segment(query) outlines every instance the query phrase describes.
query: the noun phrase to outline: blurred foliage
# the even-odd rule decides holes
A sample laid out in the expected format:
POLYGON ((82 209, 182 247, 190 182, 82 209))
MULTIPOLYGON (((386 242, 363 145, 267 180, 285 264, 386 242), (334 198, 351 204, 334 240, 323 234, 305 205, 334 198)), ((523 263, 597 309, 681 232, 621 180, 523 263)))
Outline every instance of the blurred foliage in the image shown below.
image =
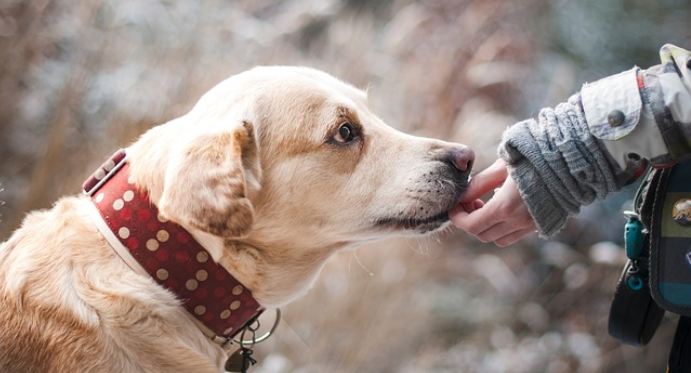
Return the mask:
POLYGON ((545 19, 547 27, 554 33, 546 45, 570 60, 578 67, 578 81, 593 80, 630 68, 635 64, 644 68, 659 63, 659 58, 656 52, 664 43, 673 43, 679 45, 688 45, 690 33, 688 26, 688 17, 691 12, 691 3, 683 0, 665 0, 653 2, 642 0, 616 0, 604 2, 595 0, 574 1, 570 0, 557 0, 547 13, 545 19))
MULTIPOLYGON (((84 177, 108 155, 146 130, 188 111, 201 94, 227 76, 261 64, 307 65, 320 68, 369 91, 371 105, 390 125, 417 134, 467 143, 478 153, 478 169, 491 164, 502 131, 517 120, 536 115, 541 107, 563 101, 583 84, 637 65, 645 67, 658 63, 657 51, 667 41, 691 48, 691 4, 685 0, 613 0, 605 2, 593 0, 381 0, 206 0, 77 0, 72 2, 0 0, 0 185, 4 188, 0 237, 7 238, 28 210, 47 207, 61 195, 76 193, 84 177)), ((668 316, 650 345, 643 349, 624 347, 606 334, 608 307, 622 265, 620 208, 632 194, 630 190, 587 208, 555 240, 528 239, 505 250, 482 245, 454 231, 418 240, 389 240, 339 255, 330 262, 311 293, 285 310, 285 320, 275 338, 258 348, 260 363, 255 373, 308 372, 663 372, 675 320, 668 316)))

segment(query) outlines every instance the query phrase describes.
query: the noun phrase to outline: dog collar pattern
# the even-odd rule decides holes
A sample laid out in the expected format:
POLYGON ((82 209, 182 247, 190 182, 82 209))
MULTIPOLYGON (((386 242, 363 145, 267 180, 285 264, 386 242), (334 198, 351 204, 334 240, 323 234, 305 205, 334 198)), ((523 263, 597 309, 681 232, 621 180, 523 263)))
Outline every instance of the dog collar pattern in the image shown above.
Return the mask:
POLYGON ((175 294, 182 302, 187 311, 214 333, 231 339, 257 318, 264 310, 245 287, 224 268, 216 263, 205 249, 180 225, 160 218, 157 207, 150 202, 148 195, 137 190, 129 176, 125 150, 119 150, 83 184, 84 192, 90 196, 105 223, 117 239, 145 271, 158 283, 175 294))

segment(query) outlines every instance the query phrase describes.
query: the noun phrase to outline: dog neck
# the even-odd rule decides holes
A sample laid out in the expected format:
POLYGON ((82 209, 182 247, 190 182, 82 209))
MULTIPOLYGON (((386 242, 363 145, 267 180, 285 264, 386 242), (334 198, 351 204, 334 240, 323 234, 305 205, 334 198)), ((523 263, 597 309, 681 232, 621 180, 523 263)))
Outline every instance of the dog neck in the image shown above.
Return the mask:
MULTIPOLYGON (((329 257, 343 247, 343 245, 334 245, 327 247, 319 247, 311 248, 307 246, 294 247, 286 243, 264 242, 253 239, 254 233, 247 238, 239 240, 217 242, 222 248, 224 255, 220 258, 219 263, 230 270, 240 280, 252 289, 254 297, 263 305, 268 308, 279 308, 301 297, 309 291, 329 257)), ((255 234, 262 236, 261 231, 255 234)))
POLYGON ((118 151, 84 183, 85 194, 90 195, 98 211, 95 221, 101 232, 122 259, 135 271, 150 276, 159 284, 175 294, 190 314, 216 335, 231 338, 252 322, 263 310, 250 291, 222 266, 216 263, 212 255, 183 227, 173 222, 160 218, 156 206, 151 203, 147 194, 137 189, 129 175, 125 151, 118 151))

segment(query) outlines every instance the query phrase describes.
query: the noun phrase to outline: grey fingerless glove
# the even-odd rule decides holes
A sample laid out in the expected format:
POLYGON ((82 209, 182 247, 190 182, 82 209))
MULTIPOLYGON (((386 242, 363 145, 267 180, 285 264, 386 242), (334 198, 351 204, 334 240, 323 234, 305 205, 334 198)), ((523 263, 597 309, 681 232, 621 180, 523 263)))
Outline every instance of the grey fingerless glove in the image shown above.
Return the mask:
POLYGON ((622 186, 618 183, 607 157, 596 140, 589 132, 580 100, 580 93, 553 109, 547 108, 540 112, 537 121, 530 119, 517 123, 505 131, 499 149, 499 154, 508 164, 511 177, 516 181, 522 197, 536 225, 541 236, 552 236, 562 229, 568 217, 579 213, 580 207, 591 203, 596 199, 603 199, 606 195, 620 190, 622 186))

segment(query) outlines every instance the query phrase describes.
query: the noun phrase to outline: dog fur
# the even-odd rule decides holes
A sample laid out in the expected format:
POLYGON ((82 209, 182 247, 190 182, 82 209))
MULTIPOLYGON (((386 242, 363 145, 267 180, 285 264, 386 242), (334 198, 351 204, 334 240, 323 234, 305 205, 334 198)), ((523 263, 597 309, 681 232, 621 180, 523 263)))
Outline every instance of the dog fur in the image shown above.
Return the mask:
MULTIPOLYGON (((231 77, 208 92, 188 114, 151 129, 127 149, 131 175, 139 189, 147 191, 163 217, 182 225, 267 308, 283 306, 307 292, 328 257, 337 251, 393 235, 421 235, 447 225, 448 213, 465 189, 473 155, 465 146, 407 135, 387 126, 367 108, 367 94, 322 72, 306 68, 284 67, 261 67, 231 77)), ((98 231, 88 212, 92 202, 83 195, 61 198, 52 209, 30 213, 16 232, 0 248, 0 372, 222 372, 225 352, 201 333, 175 296, 147 277, 135 273, 119 258, 98 231)))

